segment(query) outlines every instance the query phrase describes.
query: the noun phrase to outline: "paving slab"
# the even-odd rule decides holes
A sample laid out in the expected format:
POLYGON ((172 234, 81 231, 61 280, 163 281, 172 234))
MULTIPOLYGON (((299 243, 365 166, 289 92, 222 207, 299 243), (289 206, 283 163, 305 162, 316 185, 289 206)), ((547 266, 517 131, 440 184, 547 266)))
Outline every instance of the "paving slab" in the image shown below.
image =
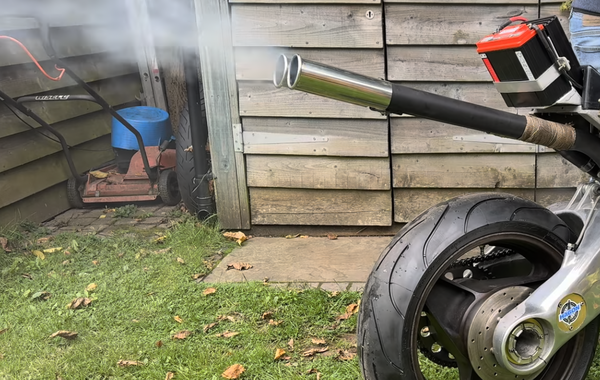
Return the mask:
POLYGON ((280 238, 264 238, 258 237, 251 239, 225 257, 212 273, 205 278, 203 282, 229 282, 262 281, 266 276, 271 282, 338 283, 365 283, 379 255, 393 238, 385 235, 385 237, 345 237, 332 240, 327 238, 315 237, 290 239, 280 238), (237 262, 246 262, 252 264, 253 268, 243 271, 227 270, 227 265, 237 262))

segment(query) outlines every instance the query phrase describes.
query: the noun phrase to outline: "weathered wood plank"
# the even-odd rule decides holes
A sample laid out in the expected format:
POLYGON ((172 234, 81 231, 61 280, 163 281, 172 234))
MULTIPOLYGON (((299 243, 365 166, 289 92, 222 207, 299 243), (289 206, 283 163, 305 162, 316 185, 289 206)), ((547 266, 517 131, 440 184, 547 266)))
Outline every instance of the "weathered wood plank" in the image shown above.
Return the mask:
MULTIPOLYGON (((36 131, 30 131, 7 137, 0 140, 0 172, 6 171, 57 152, 61 151, 61 145, 48 139, 36 131)), ((74 146, 90 140, 95 139, 110 133, 111 127, 110 117, 103 112, 98 112, 67 120, 53 125, 57 131, 63 135, 70 146, 74 146)))
MULTIPOLYGON (((114 107, 118 107, 131 102, 135 102, 135 96, 140 92, 140 83, 139 76, 135 73, 129 75, 117 77, 90 83, 88 84, 101 95, 110 104, 114 107)), ((55 102, 51 104, 44 102, 27 103, 27 107, 47 122, 51 124, 82 115, 100 110, 101 107, 91 102, 80 102, 55 102)), ((28 131, 29 127, 24 124, 18 119, 0 102, 0 138, 23 132, 28 131)), ((68 93, 71 94, 85 94, 85 91, 79 87, 71 87, 43 93, 41 95, 52 95, 68 93)), ((37 127, 37 124, 31 120, 30 124, 37 127)))
MULTIPOLYGON (((0 76, 0 88, 10 96, 16 97, 48 91, 75 85, 76 83, 66 75, 59 81, 52 81, 46 78, 37 68, 34 63, 26 63, 28 64, 7 66, 2 68, 2 76, 0 76)), ((129 62, 118 60, 110 53, 102 53, 85 56, 66 58, 65 63, 86 82, 96 81, 112 77, 124 75, 137 72, 137 68, 129 62)), ((50 75, 57 75, 54 65, 48 62, 42 64, 50 75)))
MULTIPOLYGON (((319 0, 319 4, 377 4, 381 3, 381 0, 319 0)), ((229 0, 229 3, 244 3, 261 4, 259 3, 268 4, 273 4, 273 0, 229 0)), ((314 4, 316 0, 277 0, 277 3, 285 4, 288 3, 303 3, 314 4)))
POLYGON ((391 45, 417 44, 424 45, 451 45, 474 44, 484 37, 494 32, 496 27, 513 16, 521 15, 529 19, 537 18, 537 5, 526 5, 514 4, 502 5, 454 4, 447 6, 439 4, 424 5, 414 4, 387 4, 386 9, 386 44, 391 45))
POLYGON ((492 82, 491 77, 473 46, 442 46, 438 47, 406 46, 389 46, 388 51, 388 79, 394 81, 411 81, 423 79, 430 81, 452 81, 475 82, 492 82))
POLYGON ((34 195, 12 204, 4 208, 0 209, 0 226, 9 226, 22 221, 27 221, 37 223, 42 222, 70 208, 67 198, 66 191, 66 185, 61 183, 44 190, 34 195))
POLYGON ((340 120, 332 119, 258 118, 244 117, 243 121, 244 139, 244 153, 249 154, 276 154, 299 155, 334 156, 388 157, 388 128, 386 120, 340 120), (272 141, 259 142, 266 137, 272 141), (295 137, 303 141, 292 142, 295 137), (316 137, 327 141, 314 141, 316 137), (280 143, 275 143, 274 139, 279 139, 280 143))
MULTIPOLYGON (((507 112, 516 113, 516 109, 507 107, 499 92, 495 88, 492 83, 446 82, 439 83, 411 82, 403 82, 402 85, 424 91, 468 102, 502 110, 507 112)), ((423 81, 427 78, 421 78, 423 81)))
POLYGON ((248 47, 235 47, 236 65, 236 76, 238 80, 272 80, 274 70, 276 61, 280 54, 286 54, 289 58, 295 54, 299 54, 305 59, 337 67, 349 71, 378 78, 385 78, 385 59, 383 50, 369 49, 300 49, 248 47))
POLYGON ((540 204, 545 207, 547 207, 553 204, 563 202, 568 202, 572 197, 575 193, 576 189, 574 186, 570 188, 564 188, 542 189, 536 189, 536 202, 540 204))
MULTIPOLYGON (((63 153, 58 152, 39 160, 34 161, 0 174, 0 191, 3 195, 0 199, 0 209, 28 197, 47 188, 65 181, 72 176, 63 153)), ((73 160, 78 171, 82 173, 95 166, 111 160, 114 156, 111 146, 110 136, 104 136, 97 139, 77 146, 71 150, 73 160)))
POLYGON ((509 193, 528 200, 534 200, 534 189, 470 189, 394 189, 394 221, 398 223, 405 223, 409 222, 426 210, 440 203, 452 198, 468 194, 487 192, 496 192, 509 193))
POLYGON ((385 119, 380 113, 371 111, 367 108, 349 104, 298 91, 293 91, 287 88, 275 88, 272 83, 258 82, 239 82, 239 90, 240 112, 241 116, 293 117, 322 118, 347 118, 370 119, 385 119))
POLYGON ((220 223, 223 228, 242 229, 250 228, 250 210, 243 152, 234 151, 233 124, 242 124, 239 113, 238 96, 235 75, 235 67, 232 43, 230 13, 228 0, 195 0, 196 20, 197 25, 213 25, 213 27, 199 28, 200 35, 198 39, 207 118, 211 148, 212 170, 215 176, 215 184, 217 208, 220 223))
POLYGON ((392 225, 392 206, 391 191, 320 190, 260 188, 250 188, 250 196, 252 207, 252 224, 282 225, 358 225, 381 226, 392 225))
POLYGON ((234 46, 285 46, 289 47, 372 48, 383 48, 382 13, 381 6, 376 4, 370 5, 288 5, 270 4, 244 5, 232 5, 233 42, 234 46))
POLYGON ((564 159, 557 153, 549 153, 545 154, 539 154, 537 157, 537 188, 550 188, 573 187, 573 188, 582 183, 587 183, 589 179, 589 176, 564 159))
POLYGON ((491 154, 438 154, 434 155, 420 154, 412 154, 410 155, 396 155, 392 156, 393 184, 395 188, 407 187, 412 188, 535 188, 535 156, 531 154, 505 154, 501 155, 491 154))
MULTIPOLYGON (((54 48, 60 57, 71 57, 94 54, 110 51, 117 51, 121 52, 130 47, 128 39, 124 38, 122 33, 113 27, 104 25, 87 25, 85 26, 75 26, 53 29, 52 34, 54 48)), ((44 61, 49 59, 42 45, 38 30, 32 29, 8 31, 4 34, 21 41, 38 61, 44 61)), ((31 62, 31 60, 18 44, 7 40, 0 40, 0 46, 2 50, 0 57, 0 66, 16 65, 31 62)), ((127 60, 128 56, 121 56, 121 60, 127 60)))
MULTIPOLYGON (((465 3, 474 4, 538 4, 538 0, 444 0, 443 3, 446 4, 456 4, 454 3, 463 4, 467 4, 465 3)), ((439 4, 442 2, 439 0, 385 0, 385 3, 428 3, 439 4)), ((549 0, 541 0, 544 2, 549 0)))
POLYGON ((389 167, 389 160, 385 158, 316 157, 291 156, 250 155, 246 156, 248 187, 268 187, 291 188, 318 189, 382 190, 390 190, 391 177, 389 167))
POLYGON ((536 153, 536 145, 522 142, 515 140, 501 138, 497 136, 480 132, 470 129, 420 118, 392 118, 390 122, 391 132, 391 148, 393 154, 420 153, 426 153, 431 154, 442 153, 536 153))

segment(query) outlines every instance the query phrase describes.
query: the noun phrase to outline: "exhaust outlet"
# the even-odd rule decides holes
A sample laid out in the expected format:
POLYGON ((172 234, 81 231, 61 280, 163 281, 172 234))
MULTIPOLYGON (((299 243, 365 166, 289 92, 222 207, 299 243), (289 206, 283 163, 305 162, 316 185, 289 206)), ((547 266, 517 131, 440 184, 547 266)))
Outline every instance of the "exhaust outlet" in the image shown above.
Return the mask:
POLYGON ((273 82, 276 88, 280 88, 287 84, 287 78, 288 74, 289 62, 287 56, 282 53, 278 58, 276 63, 275 70, 273 77, 273 82))
MULTIPOLYGON (((303 60, 298 54, 291 59, 287 72, 287 84, 289 88, 361 106, 369 107, 381 111, 387 110, 392 97, 392 85, 388 82, 363 76, 318 63, 303 60)), ((281 56, 278 61, 278 65, 282 61, 281 56)))

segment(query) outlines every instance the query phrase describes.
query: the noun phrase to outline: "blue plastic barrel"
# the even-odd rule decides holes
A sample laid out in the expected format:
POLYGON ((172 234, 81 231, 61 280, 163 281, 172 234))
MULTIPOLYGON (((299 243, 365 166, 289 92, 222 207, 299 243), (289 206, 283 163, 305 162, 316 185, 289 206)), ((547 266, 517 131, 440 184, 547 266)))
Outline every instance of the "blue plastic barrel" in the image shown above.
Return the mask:
MULTIPOLYGON (((130 123, 141 135, 145 146, 158 146, 163 140, 169 140, 172 134, 169 114, 165 111, 159 108, 143 106, 137 106, 119 110, 117 113, 130 123)), ((129 150, 139 150, 139 146, 133 133, 128 130, 125 126, 113 117, 112 122, 112 146, 115 148, 129 150)))

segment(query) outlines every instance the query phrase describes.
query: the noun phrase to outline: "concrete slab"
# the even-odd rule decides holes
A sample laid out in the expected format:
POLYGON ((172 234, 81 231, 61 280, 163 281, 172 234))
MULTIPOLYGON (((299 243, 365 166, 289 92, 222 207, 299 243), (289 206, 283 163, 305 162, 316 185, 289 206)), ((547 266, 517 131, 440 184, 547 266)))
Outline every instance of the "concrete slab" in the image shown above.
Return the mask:
POLYGON ((300 282, 309 283, 320 282, 335 283, 366 282, 374 264, 380 254, 393 238, 385 235, 385 237, 345 237, 334 240, 316 237, 290 239, 280 238, 253 238, 227 256, 223 260, 203 282, 229 282, 262 281, 267 276, 271 282, 300 282), (252 264, 253 268, 243 271, 227 270, 227 265, 237 262, 246 262, 252 264))

